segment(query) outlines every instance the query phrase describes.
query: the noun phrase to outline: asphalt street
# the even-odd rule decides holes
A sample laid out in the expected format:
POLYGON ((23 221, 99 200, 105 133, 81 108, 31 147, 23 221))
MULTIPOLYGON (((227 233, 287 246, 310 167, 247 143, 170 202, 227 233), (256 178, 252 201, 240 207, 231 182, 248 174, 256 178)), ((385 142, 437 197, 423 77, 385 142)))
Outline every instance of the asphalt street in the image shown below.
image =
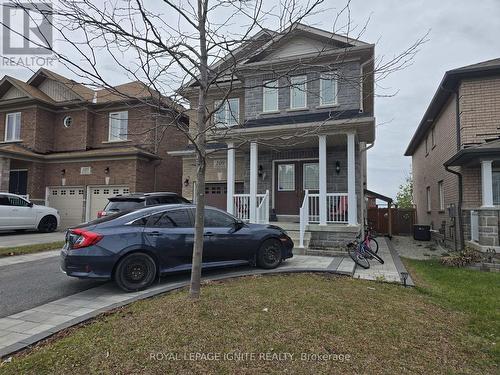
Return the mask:
POLYGON ((0 318, 38 306, 79 292, 102 284, 103 282, 84 280, 69 277, 62 273, 59 267, 59 256, 39 260, 16 264, 3 266, 0 267, 0 318))

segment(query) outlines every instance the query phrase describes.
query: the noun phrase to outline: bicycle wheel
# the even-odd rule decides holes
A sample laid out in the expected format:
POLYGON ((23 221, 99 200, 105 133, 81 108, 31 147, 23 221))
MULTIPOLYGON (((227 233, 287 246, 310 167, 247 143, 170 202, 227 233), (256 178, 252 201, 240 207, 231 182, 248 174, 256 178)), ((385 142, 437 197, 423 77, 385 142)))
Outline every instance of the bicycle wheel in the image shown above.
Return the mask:
POLYGON ((367 269, 371 266, 370 265, 367 259, 363 256, 359 250, 359 247, 355 247, 354 249, 347 250, 352 260, 358 265, 363 268, 367 269))
POLYGON ((366 247, 365 248, 365 252, 366 252, 374 258, 379 262, 382 264, 384 264, 384 260, 374 252, 370 249, 366 247))
POLYGON ((372 237, 370 237, 369 244, 370 250, 375 253, 378 253, 379 246, 377 241, 372 237))

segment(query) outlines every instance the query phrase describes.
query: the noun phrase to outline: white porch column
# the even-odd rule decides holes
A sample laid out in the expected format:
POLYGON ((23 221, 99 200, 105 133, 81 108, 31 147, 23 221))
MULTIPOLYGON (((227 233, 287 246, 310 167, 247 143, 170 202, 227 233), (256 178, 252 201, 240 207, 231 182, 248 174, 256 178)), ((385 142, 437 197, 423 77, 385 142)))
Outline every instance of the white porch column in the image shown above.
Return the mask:
POLYGON ((256 223, 257 205, 257 190, 258 168, 258 146, 256 142, 251 142, 250 145, 250 192, 249 190, 250 196, 250 207, 249 218, 251 223, 256 223))
POLYGON ((319 135, 319 199, 319 217, 320 225, 326 225, 327 221, 327 163, 326 140, 326 135, 319 135))
POLYGON ((355 133, 347 133, 347 174, 348 179, 347 183, 348 187, 348 221, 349 225, 357 225, 357 204, 355 186, 355 133))
POLYGON ((226 203, 227 208, 227 212, 234 214, 234 200, 235 178, 235 151, 233 141, 226 144, 228 148, 227 153, 227 205, 226 203))
POLYGON ((482 207, 493 207, 493 189, 492 166, 492 160, 482 160, 481 163, 482 190, 482 207))

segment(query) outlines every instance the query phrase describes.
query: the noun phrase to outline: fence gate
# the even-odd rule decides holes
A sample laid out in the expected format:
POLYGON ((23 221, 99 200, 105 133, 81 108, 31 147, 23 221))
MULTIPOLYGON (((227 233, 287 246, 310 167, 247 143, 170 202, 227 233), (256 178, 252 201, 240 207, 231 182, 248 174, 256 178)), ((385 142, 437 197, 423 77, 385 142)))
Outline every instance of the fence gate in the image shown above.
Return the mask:
MULTIPOLYGON (((396 235, 400 234, 404 235, 413 233, 413 227, 415 220, 415 209, 409 209, 391 208, 392 224, 392 234, 396 235)), ((389 230, 389 215, 388 208, 383 208, 376 207, 372 208, 368 208, 368 221, 375 229, 380 234, 388 234, 389 230)))

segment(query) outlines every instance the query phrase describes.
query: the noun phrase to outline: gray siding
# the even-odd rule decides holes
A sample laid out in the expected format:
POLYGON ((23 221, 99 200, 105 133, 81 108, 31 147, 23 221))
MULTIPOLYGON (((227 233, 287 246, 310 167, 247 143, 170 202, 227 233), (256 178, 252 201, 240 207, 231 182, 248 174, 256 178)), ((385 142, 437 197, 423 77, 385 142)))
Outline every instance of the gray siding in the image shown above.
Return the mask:
MULTIPOLYGON (((290 106, 290 90, 288 78, 284 77, 280 78, 279 83, 279 113, 267 114, 262 114, 263 102, 263 81, 272 79, 276 76, 272 74, 264 74, 245 78, 245 84, 247 88, 245 91, 245 120, 260 118, 285 115, 289 115, 293 113, 305 113, 308 111, 287 111, 290 106)), ((359 85, 360 65, 356 60, 339 65, 336 69, 339 77, 338 82, 338 104, 334 109, 339 111, 360 108, 360 89, 359 85)), ((320 83, 319 79, 321 72, 318 68, 313 71, 296 70, 293 75, 307 75, 307 105, 309 112, 327 111, 327 108, 318 108, 320 101, 319 97, 320 83)), ((327 68, 323 71, 329 71, 327 68)))

